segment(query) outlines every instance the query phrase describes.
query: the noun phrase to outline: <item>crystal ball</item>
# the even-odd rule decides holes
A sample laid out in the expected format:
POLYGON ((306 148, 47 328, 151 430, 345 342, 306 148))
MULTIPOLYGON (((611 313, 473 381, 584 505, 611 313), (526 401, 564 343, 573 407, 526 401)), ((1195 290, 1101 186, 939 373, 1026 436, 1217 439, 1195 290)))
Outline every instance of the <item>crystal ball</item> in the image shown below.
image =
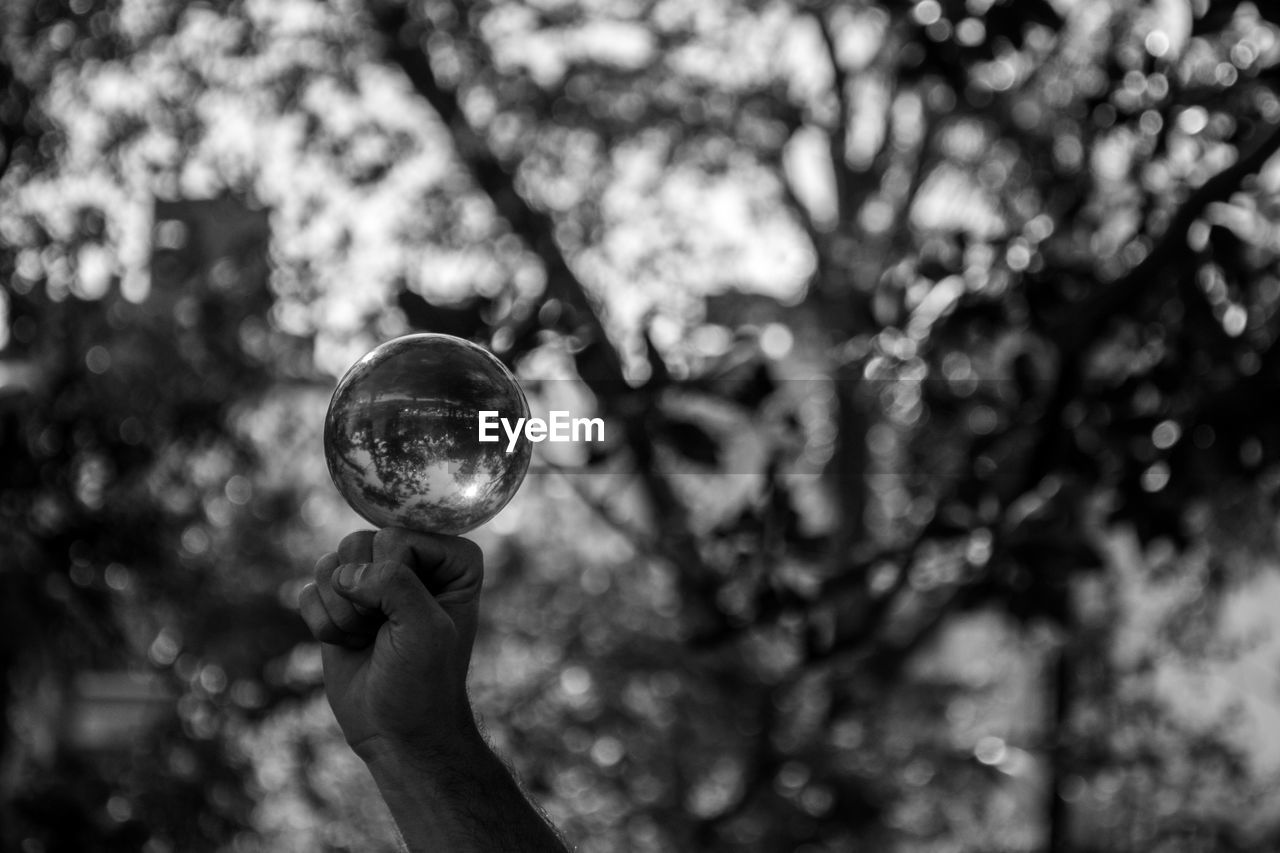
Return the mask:
POLYGON ((445 334, 412 334, 385 342, 356 362, 340 380, 330 402, 324 425, 324 451, 330 474, 339 492, 356 512, 377 527, 398 526, 432 533, 457 534, 469 531, 495 516, 510 500, 524 480, 533 446, 522 433, 510 454, 507 435, 499 428, 499 442, 479 442, 479 412, 492 411, 512 425, 529 416, 528 403, 515 377, 496 357, 479 345, 445 334))

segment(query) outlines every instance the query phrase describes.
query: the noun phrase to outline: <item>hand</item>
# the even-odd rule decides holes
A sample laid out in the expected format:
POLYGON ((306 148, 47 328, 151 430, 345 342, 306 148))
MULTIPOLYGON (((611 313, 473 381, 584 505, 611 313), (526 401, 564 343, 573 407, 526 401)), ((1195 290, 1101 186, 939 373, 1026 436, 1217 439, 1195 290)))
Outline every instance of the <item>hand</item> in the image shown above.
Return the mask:
POLYGON ((316 563, 315 580, 303 589, 300 599, 301 615, 315 637, 321 642, 327 696, 349 745, 368 762, 385 753, 427 757, 456 753, 464 742, 479 740, 465 685, 476 628, 484 558, 476 544, 461 538, 388 528, 377 532, 363 530, 344 537, 336 553, 327 554, 316 563))
POLYGON ((347 741, 367 764, 394 818, 405 848, 414 853, 447 850, 457 853, 566 853, 555 832, 523 795, 515 779, 480 737, 464 687, 476 630, 484 558, 478 547, 466 539, 391 529, 355 532, 342 540, 337 552, 323 556, 316 566, 315 581, 304 588, 300 598, 301 615, 322 646, 326 693, 347 741))

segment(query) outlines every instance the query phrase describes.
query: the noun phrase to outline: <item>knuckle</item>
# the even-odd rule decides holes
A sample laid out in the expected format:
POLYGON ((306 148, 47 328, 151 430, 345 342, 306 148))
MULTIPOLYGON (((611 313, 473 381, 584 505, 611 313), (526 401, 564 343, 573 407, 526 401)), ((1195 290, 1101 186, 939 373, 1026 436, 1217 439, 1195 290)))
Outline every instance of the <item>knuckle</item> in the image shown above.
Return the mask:
POLYGON ((318 638, 323 631, 332 624, 320 600, 315 587, 309 585, 300 595, 299 612, 304 622, 312 632, 318 638))
POLYGON ((337 552, 340 557, 347 558, 347 561, 369 548, 376 534, 370 530, 359 530, 346 535, 340 542, 337 552))
POLYGON ((343 601, 329 608, 330 619, 338 628, 347 633, 360 633, 368 630, 370 620, 361 614, 348 602, 343 601))
POLYGON ((298 603, 300 609, 318 603, 319 591, 317 584, 310 582, 303 586, 299 594, 298 603))
POLYGON ((372 544, 375 549, 384 549, 395 543, 399 535, 398 529, 390 527, 386 527, 379 530, 374 533, 372 539, 372 544))
POLYGON ((357 614, 351 602, 347 599, 336 589, 334 584, 330 582, 319 586, 319 599, 331 621, 345 629, 357 614))
POLYGON ((334 552, 330 552, 321 557, 316 563, 314 573, 314 577, 317 584, 322 584, 328 582, 334 571, 339 564, 338 555, 334 552))
POLYGON ((483 567, 483 552, 479 545, 469 539, 458 537, 455 546, 458 559, 466 568, 474 570, 473 567, 483 567))
POLYGON ((420 584, 412 569, 399 561, 389 561, 378 564, 382 581, 389 588, 399 591, 407 591, 420 584))
POLYGON ((407 556, 410 551, 408 532, 399 528, 389 527, 378 531, 372 536, 371 549, 375 559, 384 560, 397 560, 407 556))
POLYGON ((414 578, 412 570, 406 565, 398 561, 387 561, 380 564, 384 575, 389 583, 400 585, 407 583, 414 578))
POLYGON ((321 642, 341 644, 346 642, 348 634, 333 618, 321 600, 320 595, 313 587, 309 587, 309 592, 304 592, 304 598, 300 610, 303 620, 315 639, 321 642))
POLYGON ((472 584, 480 582, 483 578, 484 566, 483 552, 479 545, 468 539, 457 538, 451 545, 446 573, 453 583, 472 584))

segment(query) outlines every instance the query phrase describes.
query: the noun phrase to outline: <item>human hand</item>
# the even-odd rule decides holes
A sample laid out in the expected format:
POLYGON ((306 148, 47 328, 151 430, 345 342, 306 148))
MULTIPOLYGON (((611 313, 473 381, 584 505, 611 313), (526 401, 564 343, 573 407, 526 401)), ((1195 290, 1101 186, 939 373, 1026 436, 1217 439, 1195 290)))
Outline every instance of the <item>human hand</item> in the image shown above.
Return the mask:
POLYGON ((480 737, 464 687, 475 636, 484 556, 470 540, 392 528, 352 533, 316 564, 315 581, 304 588, 299 601, 303 619, 322 646, 326 693, 348 743, 367 764, 395 820, 406 850, 478 853, 500 850, 516 853, 566 853, 556 833, 525 797, 515 779, 480 737))
POLYGON ((302 617, 322 647, 326 694, 349 745, 368 762, 385 753, 428 757, 456 752, 462 742, 479 738, 464 686, 476 629, 483 570, 483 554, 471 540, 393 528, 352 533, 343 539, 336 553, 328 553, 317 562, 314 581, 304 588, 299 599, 302 617))

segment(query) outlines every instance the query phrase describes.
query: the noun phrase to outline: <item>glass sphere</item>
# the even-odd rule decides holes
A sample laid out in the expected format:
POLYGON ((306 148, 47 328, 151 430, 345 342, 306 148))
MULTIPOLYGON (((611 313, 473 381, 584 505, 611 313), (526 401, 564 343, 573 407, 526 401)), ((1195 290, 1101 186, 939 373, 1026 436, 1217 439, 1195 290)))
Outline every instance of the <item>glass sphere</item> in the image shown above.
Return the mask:
POLYGON ((496 515, 517 491, 527 473, 533 445, 521 434, 512 453, 506 452, 510 440, 499 425, 497 442, 479 442, 479 411, 495 411, 514 426, 517 418, 529 418, 529 407, 517 380, 497 358, 480 346, 447 334, 414 334, 387 341, 356 362, 339 382, 329 405, 324 426, 324 449, 329 471, 338 490, 357 513, 378 527, 399 526, 432 533, 457 534, 473 529, 496 515))

